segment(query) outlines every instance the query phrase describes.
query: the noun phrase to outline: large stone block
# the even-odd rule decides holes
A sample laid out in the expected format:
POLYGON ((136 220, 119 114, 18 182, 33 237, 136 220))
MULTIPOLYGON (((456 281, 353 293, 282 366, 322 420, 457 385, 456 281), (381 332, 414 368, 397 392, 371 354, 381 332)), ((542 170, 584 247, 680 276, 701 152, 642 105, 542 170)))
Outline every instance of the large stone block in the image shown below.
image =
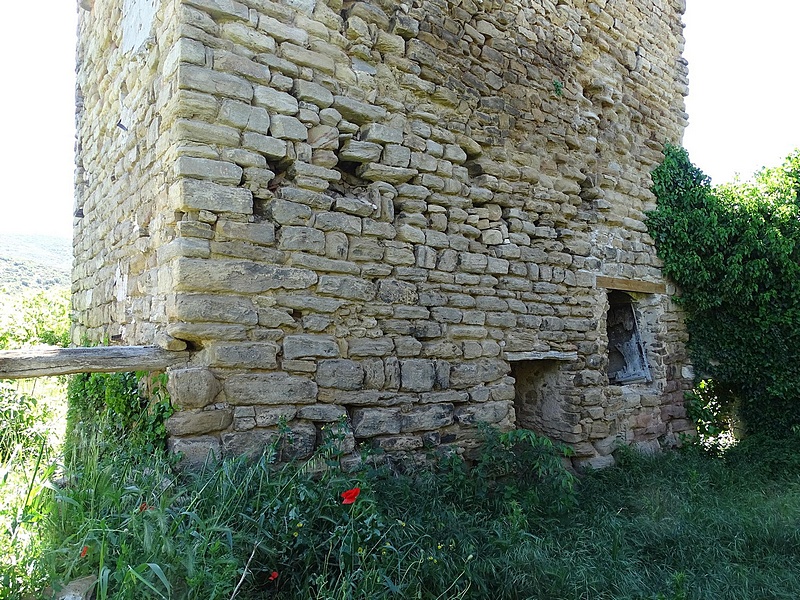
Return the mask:
POLYGON ((249 342, 247 343, 217 343, 209 344, 203 352, 204 358, 211 367, 243 368, 266 370, 278 368, 277 359, 278 345, 270 342, 249 342))
POLYGON ((284 359, 313 358, 334 358, 339 356, 340 352, 336 338, 325 335, 313 335, 304 334, 300 335, 289 335, 284 338, 283 349, 284 359))
POLYGON ((422 359, 409 359, 400 361, 401 373, 401 390, 415 392, 424 392, 431 391, 434 387, 436 379, 436 371, 434 361, 422 359))
POLYGON ((400 408, 365 408, 361 409, 354 409, 352 419, 355 438, 368 438, 383 434, 395 434, 400 433, 401 427, 400 408))
POLYGON ((356 300, 368 302, 374 299, 376 294, 375 286, 373 283, 363 279, 347 276, 338 276, 324 275, 320 277, 317 287, 317 291, 322 294, 333 296, 350 300, 356 300))
POLYGON ((429 404, 431 405, 416 406, 407 411, 402 413, 400 418, 401 424, 401 430, 403 433, 432 430, 447 426, 453 424, 454 410, 453 405, 445 404, 429 404))
POLYGON ((364 379, 364 368, 358 363, 350 360, 342 359, 332 359, 330 360, 323 360, 319 362, 315 378, 318 385, 324 387, 328 387, 345 390, 357 390, 361 389, 364 379))
POLYGON ((261 264, 240 260, 211 260, 180 258, 172 262, 172 275, 175 289, 183 291, 200 291, 238 293, 258 293, 282 288, 295 290, 304 289, 316 283, 317 275, 311 271, 282 266, 261 264))
POLYGON ((346 410, 342 407, 330 404, 314 404, 316 405, 302 406, 297 411, 297 418, 318 422, 334 422, 346 416, 346 410))
POLYGON ((185 436, 190 435, 205 434, 225 429, 232 423, 233 417, 232 410, 228 409, 219 409, 217 410, 185 410, 174 413, 166 422, 166 428, 170 435, 175 436, 185 436))
POLYGON ((509 414, 511 406, 510 402, 485 402, 478 404, 472 404, 465 406, 459 407, 455 409, 455 417, 458 422, 465 425, 472 425, 478 423, 497 423, 503 421, 509 414))
POLYGON ((205 210, 213 212, 224 212, 252 214, 253 210, 253 197, 251 192, 241 188, 222 185, 214 182, 194 179, 181 179, 170 188, 170 196, 174 209, 186 211, 195 210, 205 210))
POLYGON ((268 405, 291 404, 312 404, 316 402, 317 394, 317 384, 307 378, 288 374, 281 372, 272 373, 246 374, 233 375, 224 382, 224 390, 228 402, 233 405, 268 405))
POLYGON ((212 403, 222 389, 222 385, 208 369, 196 367, 198 368, 189 368, 173 369, 168 371, 167 391, 174 406, 188 409, 204 407, 212 403))
POLYGON ((254 325, 258 323, 258 315, 250 299, 237 296, 208 294, 177 294, 169 298, 167 305, 167 316, 179 320, 194 322, 212 322, 233 323, 245 325, 254 325))
POLYGON ((169 439, 168 448, 171 453, 182 455, 179 467, 191 470, 197 469, 208 461, 212 462, 222 457, 221 447, 219 438, 215 436, 200 436, 185 439, 173 437, 169 439))
POLYGON ((477 360, 452 365, 450 376, 450 385, 455 388, 459 389, 491 382, 496 381, 510 372, 510 367, 508 363, 502 360, 496 359, 485 358, 477 360))

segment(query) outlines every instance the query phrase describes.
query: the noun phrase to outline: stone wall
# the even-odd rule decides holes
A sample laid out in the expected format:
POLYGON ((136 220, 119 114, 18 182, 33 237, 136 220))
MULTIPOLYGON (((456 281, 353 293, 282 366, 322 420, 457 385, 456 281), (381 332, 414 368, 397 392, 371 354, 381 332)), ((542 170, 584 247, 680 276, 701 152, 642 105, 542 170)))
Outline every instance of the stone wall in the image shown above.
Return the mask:
POLYGON ((337 0, 101 0, 82 17, 79 56, 79 128, 75 290, 76 339, 108 337, 195 351, 191 364, 170 374, 173 400, 180 410, 169 422, 173 448, 198 461, 208 453, 257 454, 286 426, 293 432, 283 458, 307 458, 332 423, 344 423, 346 452, 357 442, 394 452, 473 448, 479 423, 529 426, 575 447, 577 462, 606 466, 619 442, 655 448, 687 429, 681 395, 690 384, 685 330, 645 226, 645 212, 655 206, 649 176, 666 142, 680 142, 685 123, 686 67, 681 57, 683 0, 599 0, 352 2, 337 0), (609 290, 629 291, 649 376, 623 385, 609 385, 606 320, 609 290))

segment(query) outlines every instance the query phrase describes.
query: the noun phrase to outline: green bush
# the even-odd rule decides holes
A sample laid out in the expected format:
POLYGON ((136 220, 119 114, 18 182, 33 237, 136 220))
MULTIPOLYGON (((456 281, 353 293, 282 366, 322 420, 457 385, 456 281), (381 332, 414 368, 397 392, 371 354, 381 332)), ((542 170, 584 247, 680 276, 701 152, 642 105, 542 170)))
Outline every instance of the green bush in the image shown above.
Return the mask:
POLYGON ((67 347, 70 343, 70 319, 69 314, 70 294, 68 289, 57 288, 50 290, 8 298, 0 304, 0 349, 11 349, 29 345, 43 344, 67 347))
POLYGON ((0 463, 6 462, 17 448, 22 451, 37 449, 45 441, 47 436, 44 428, 48 415, 47 407, 41 404, 32 396, 20 391, 11 383, 0 381, 0 421, 3 429, 0 435, 0 463))
POLYGON ((165 450, 167 435, 165 422, 173 411, 166 390, 166 374, 153 377, 148 373, 87 373, 72 376, 68 384, 67 393, 68 404, 66 438, 67 456, 83 452, 82 436, 96 434, 96 441, 113 452, 133 453, 142 452, 152 453, 165 450))
POLYGON ((712 187, 708 178, 691 163, 685 149, 666 147, 664 161, 653 171, 653 188, 659 207, 648 215, 648 227, 664 263, 663 272, 681 287, 679 301, 686 311, 691 355, 698 372, 714 381, 714 389, 723 409, 736 407, 746 432, 784 436, 800 423, 800 265, 800 151, 789 156, 781 167, 761 170, 751 182, 712 187))

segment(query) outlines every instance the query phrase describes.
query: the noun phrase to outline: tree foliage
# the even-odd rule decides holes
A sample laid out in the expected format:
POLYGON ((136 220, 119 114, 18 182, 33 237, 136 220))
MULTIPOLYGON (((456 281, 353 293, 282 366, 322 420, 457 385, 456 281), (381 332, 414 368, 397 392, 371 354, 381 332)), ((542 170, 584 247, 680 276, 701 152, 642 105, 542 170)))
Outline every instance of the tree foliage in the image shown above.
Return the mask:
POLYGON ((43 344, 64 347, 70 344, 70 317, 69 313, 70 293, 68 288, 55 288, 45 291, 0 297, 0 349, 14 349, 29 345, 43 344))
POLYGON ((780 167, 760 170, 751 181, 712 187, 709 178, 690 162, 686 150, 668 145, 663 163, 653 171, 653 188, 659 207, 648 215, 648 226, 664 264, 663 272, 681 287, 680 301, 686 311, 692 357, 699 372, 712 378, 722 405, 736 406, 747 433, 761 432, 779 436, 800 424, 800 233, 800 151, 793 152, 780 167))

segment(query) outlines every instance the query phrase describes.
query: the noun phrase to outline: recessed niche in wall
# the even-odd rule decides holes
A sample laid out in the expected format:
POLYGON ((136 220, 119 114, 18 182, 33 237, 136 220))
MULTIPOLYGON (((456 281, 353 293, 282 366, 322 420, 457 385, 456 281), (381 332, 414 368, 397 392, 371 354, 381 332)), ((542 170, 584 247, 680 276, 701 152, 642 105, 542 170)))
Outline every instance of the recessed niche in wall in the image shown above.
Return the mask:
POLYGON ((607 373, 610 384, 621 385, 653 381, 647 359, 634 301, 630 295, 619 291, 610 291, 608 295, 609 307, 606 324, 608 341, 608 362, 607 373))
POLYGON ((518 426, 535 432, 557 438, 564 419, 563 410, 563 400, 560 390, 559 380, 561 361, 555 360, 531 360, 511 363, 512 375, 516 380, 514 405, 518 426))

